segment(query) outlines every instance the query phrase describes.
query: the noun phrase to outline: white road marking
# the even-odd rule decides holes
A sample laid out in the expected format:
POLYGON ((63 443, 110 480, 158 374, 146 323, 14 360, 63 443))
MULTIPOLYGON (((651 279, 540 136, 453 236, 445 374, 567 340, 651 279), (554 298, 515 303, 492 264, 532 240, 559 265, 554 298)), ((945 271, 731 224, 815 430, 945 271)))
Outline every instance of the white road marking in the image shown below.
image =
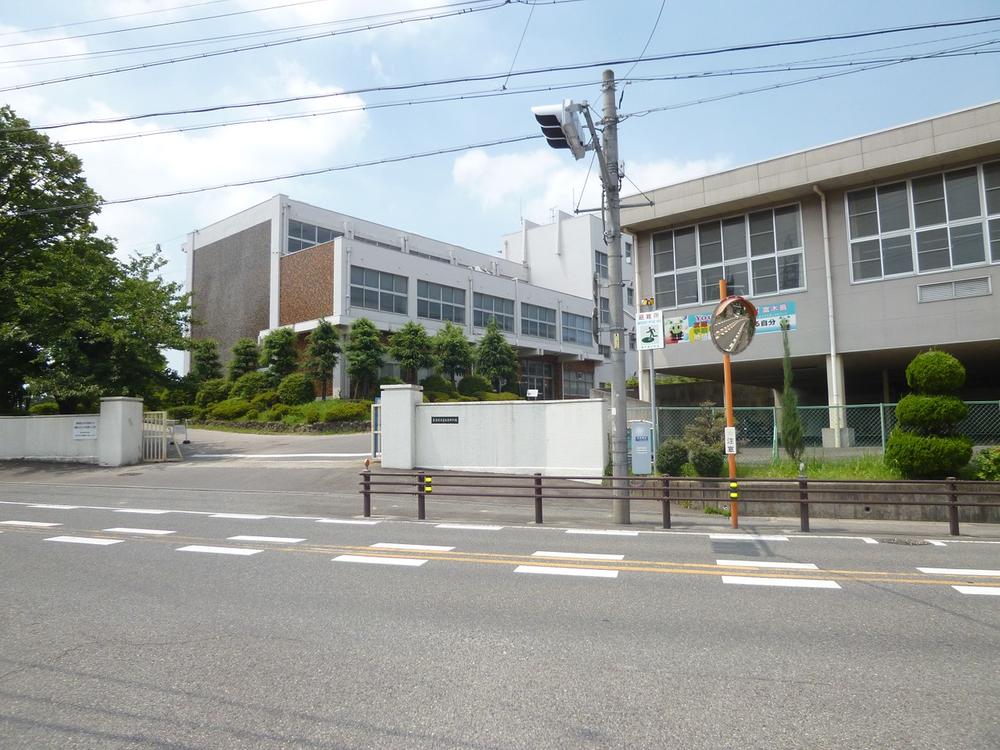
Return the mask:
POLYGON ((609 578, 618 578, 618 570, 609 570, 578 568, 568 568, 521 565, 515 568, 514 573, 536 574, 543 575, 575 576, 584 577, 609 578))
POLYGON ((834 589, 841 589, 840 585, 836 581, 817 579, 803 579, 735 576, 722 576, 722 582, 728 584, 766 586, 834 589))
POLYGON ((553 551, 537 551, 531 554, 536 557, 567 559, 594 560, 607 560, 620 561, 624 559, 624 555, 618 554, 584 553, 561 552, 553 551))
POLYGON ((762 541, 788 541, 788 537, 781 535, 760 535, 750 534, 728 533, 709 533, 709 539, 716 540, 762 541))
POLYGON ((471 524, 451 523, 444 523, 435 525, 435 528, 465 530, 499 531, 503 529, 503 526, 471 524))
POLYGON ((376 525, 381 521, 373 520, 347 519, 340 519, 320 518, 315 520, 318 523, 334 524, 353 525, 363 525, 367 526, 376 525))
POLYGON ((116 544, 123 542, 125 540, 70 536, 58 536, 45 539, 47 541, 105 546, 116 544))
POLYGON ((167 510, 149 509, 117 508, 114 512, 126 513, 150 515, 161 515, 171 512, 167 510))
POLYGON ((261 454, 194 454, 190 457, 197 459, 260 459, 283 458, 348 458, 371 457, 371 452, 365 453, 283 453, 261 454))
POLYGON ((333 558, 333 561, 340 562, 385 565, 401 566, 410 567, 419 567, 426 563, 427 559, 394 558, 357 555, 343 555, 333 558))
POLYGON ((79 509, 79 506, 70 505, 50 504, 33 504, 28 506, 29 507, 43 509, 71 510, 79 509))
POLYGON ((257 554, 263 550, 257 549, 196 545, 188 545, 188 546, 177 548, 176 551, 195 552, 234 555, 247 556, 257 554))
POLYGON ((32 527, 45 528, 61 526, 63 524, 51 522, 41 522, 27 521, 9 520, 0 522, 0 524, 21 527, 32 527))
POLYGON ((595 535, 618 536, 638 536, 639 531, 613 530, 583 529, 566 529, 565 533, 568 534, 595 535))
MULTIPOLYGON (((860 537, 860 539, 864 542, 868 544, 879 544, 879 543, 876 539, 868 537, 860 537)), ((832 537, 830 538, 834 538, 836 537, 832 537)))
POLYGON ((962 594, 971 595, 996 596, 1000 596, 1000 587, 963 586, 959 585, 954 585, 951 587, 962 594))
POLYGON ((929 539, 925 539, 925 541, 934 546, 942 547, 946 547, 946 543, 941 541, 929 539))
POLYGON ((950 539, 948 540, 926 540, 929 541, 945 541, 949 544, 1000 544, 1000 541, 984 540, 958 539, 950 539))
POLYGON ((271 516, 254 514, 228 513, 216 513, 209 516, 212 518, 235 519, 242 520, 262 520, 270 518, 271 516))
POLYGON ((134 534, 155 536, 170 535, 176 533, 175 531, 171 530, 147 529, 123 527, 115 527, 104 529, 105 532, 129 534, 134 534))
POLYGON ((264 536, 239 535, 226 538, 232 541, 263 542, 296 544, 306 540, 303 538, 294 538, 284 537, 264 536))
POLYGON ((972 576, 977 576, 1000 577, 1000 570, 978 569, 944 568, 928 567, 916 567, 920 572, 932 575, 949 575, 972 576))
POLYGON ((452 546, 427 545, 392 543, 376 543, 369 546, 373 548, 422 551, 432 551, 447 552, 456 549, 452 546))
POLYGON ((764 562, 740 560, 726 560, 718 559, 715 564, 725 567, 738 567, 761 568, 784 569, 817 570, 818 568, 815 564, 807 563, 781 562, 764 562))

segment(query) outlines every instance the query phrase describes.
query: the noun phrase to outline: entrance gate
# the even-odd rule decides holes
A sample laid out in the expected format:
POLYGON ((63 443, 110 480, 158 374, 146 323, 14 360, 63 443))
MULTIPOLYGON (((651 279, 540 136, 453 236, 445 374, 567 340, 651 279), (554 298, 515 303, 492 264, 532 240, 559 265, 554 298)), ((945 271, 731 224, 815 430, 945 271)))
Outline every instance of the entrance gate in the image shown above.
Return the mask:
POLYGON ((371 454, 372 458, 381 458, 382 450, 382 444, 381 440, 382 434, 381 411, 382 408, 380 403, 373 403, 371 407, 371 454))
POLYGON ((148 411, 143 414, 142 445, 142 460, 149 462, 159 462, 167 460, 168 445, 171 437, 172 429, 167 420, 167 413, 163 411, 148 411))

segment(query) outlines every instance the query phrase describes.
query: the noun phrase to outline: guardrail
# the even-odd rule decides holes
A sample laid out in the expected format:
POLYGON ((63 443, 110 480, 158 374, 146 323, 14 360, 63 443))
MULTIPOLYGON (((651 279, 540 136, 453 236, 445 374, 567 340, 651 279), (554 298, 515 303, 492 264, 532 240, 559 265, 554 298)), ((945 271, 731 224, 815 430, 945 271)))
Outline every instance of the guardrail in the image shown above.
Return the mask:
POLYGON ((471 495, 500 499, 534 499, 534 523, 543 524, 545 500, 612 500, 616 490, 628 489, 631 500, 660 502, 663 528, 671 528, 671 503, 688 501, 729 503, 733 498, 742 503, 764 502, 797 506, 802 532, 810 531, 810 505, 908 506, 945 508, 951 536, 959 536, 959 508, 1000 508, 1000 484, 950 479, 943 480, 901 480, 843 481, 796 479, 745 479, 732 482, 727 478, 635 477, 603 477, 520 475, 491 475, 425 472, 405 473, 375 473, 365 470, 361 475, 360 489, 364 517, 371 517, 373 495, 415 496, 418 520, 426 520, 427 496, 467 498, 471 495))

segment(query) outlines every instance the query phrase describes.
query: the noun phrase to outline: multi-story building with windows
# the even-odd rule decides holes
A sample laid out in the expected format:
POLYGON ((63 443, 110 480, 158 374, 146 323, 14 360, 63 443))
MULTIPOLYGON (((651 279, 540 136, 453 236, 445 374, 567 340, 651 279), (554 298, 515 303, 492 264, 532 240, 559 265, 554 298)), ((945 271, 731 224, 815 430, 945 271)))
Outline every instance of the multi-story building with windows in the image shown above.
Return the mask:
MULTIPOLYGON (((668 345, 654 355, 657 370, 712 379, 721 379, 720 357, 706 336, 706 321, 719 296, 719 279, 726 278, 730 293, 748 296, 759 308, 758 334, 746 352, 734 358, 733 372, 736 382, 780 387, 782 346, 777 322, 786 317, 794 327, 789 336, 796 385, 806 403, 832 405, 891 402, 907 391, 904 368, 916 353, 934 346, 957 355, 968 368, 967 398, 1000 397, 1000 303, 992 288, 1000 279, 1000 103, 994 103, 761 162, 652 191, 653 206, 623 211, 623 226, 637 237, 636 269, 640 296, 653 296, 664 317, 668 345)), ((840 409, 832 408, 827 437, 839 443, 850 439, 840 409)))
MULTIPOLYGON (((537 389, 541 398, 587 397, 595 384, 595 367, 604 361, 594 337, 594 303, 590 281, 578 292, 565 285, 540 283, 530 262, 481 253, 278 196, 191 234, 185 246, 195 322, 191 337, 217 339, 223 361, 228 359, 232 345, 241 337, 259 338, 275 328, 287 326, 304 335, 325 318, 345 332, 354 320, 365 316, 387 334, 411 320, 423 323, 432 335, 448 320, 464 328, 470 340, 478 340, 489 320, 495 320, 519 355, 521 390, 537 389)), ((338 365, 333 377, 333 393, 349 392, 345 368, 338 365)), ((382 375, 398 375, 398 367, 388 362, 382 375)), ((558 275, 546 275, 543 280, 558 282, 558 275)))

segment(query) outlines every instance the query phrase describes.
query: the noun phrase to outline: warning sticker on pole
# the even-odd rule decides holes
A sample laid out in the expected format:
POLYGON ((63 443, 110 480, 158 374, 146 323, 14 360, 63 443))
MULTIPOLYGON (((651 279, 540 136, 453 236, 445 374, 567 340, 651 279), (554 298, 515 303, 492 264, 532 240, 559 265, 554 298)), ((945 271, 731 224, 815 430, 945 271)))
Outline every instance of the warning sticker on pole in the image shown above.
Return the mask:
POLYGON ((737 447, 736 428, 727 426, 724 430, 724 435, 725 455, 735 455, 737 452, 737 447))

